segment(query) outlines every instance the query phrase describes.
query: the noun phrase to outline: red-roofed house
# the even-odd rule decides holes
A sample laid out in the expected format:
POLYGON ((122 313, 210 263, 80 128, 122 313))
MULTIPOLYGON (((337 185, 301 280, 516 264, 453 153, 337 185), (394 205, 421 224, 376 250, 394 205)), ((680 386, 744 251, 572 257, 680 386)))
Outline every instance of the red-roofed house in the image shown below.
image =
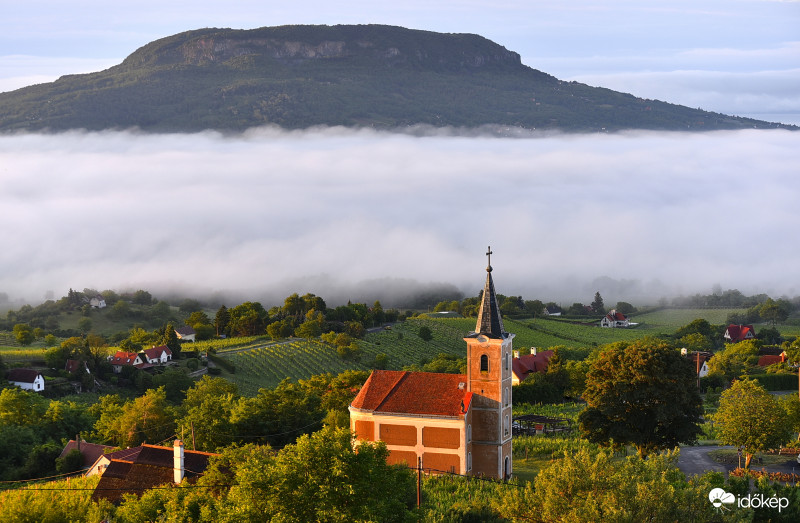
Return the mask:
POLYGON ((627 317, 623 314, 619 312, 615 309, 611 309, 601 321, 600 326, 606 328, 625 328, 629 326, 629 321, 627 317))
POLYGON ((82 468, 88 469, 109 450, 111 450, 113 447, 105 445, 91 443, 81 440, 70 440, 60 454, 59 458, 63 458, 73 450, 78 450, 82 457, 82 468))
POLYGON ((156 346, 146 349, 139 353, 139 356, 143 363, 147 363, 155 365, 163 364, 172 360, 172 351, 165 345, 160 346, 156 346))
MULTIPOLYGON (((92 495, 92 500, 106 499, 112 502, 119 502, 124 495, 130 493, 141 495, 144 491, 160 485, 171 484, 179 484, 185 480, 192 482, 206 471, 210 457, 216 454, 196 451, 185 451, 182 441, 176 440, 172 448, 150 445, 143 445, 136 448, 136 452, 129 452, 125 458, 117 457, 110 459, 107 466, 100 471, 101 477, 92 495)), ((135 449, 125 449, 131 451, 135 449)))
POLYGON ((737 343, 745 340, 754 339, 755 337, 755 332, 752 325, 734 325, 729 325, 724 334, 724 339, 729 343, 737 343))
POLYGON ((422 467, 436 471, 501 478, 509 477, 512 471, 511 440, 512 335, 504 330, 489 266, 475 332, 464 338, 467 345, 467 375, 375 370, 350 405, 351 429, 360 441, 384 441, 390 452, 389 461, 415 467, 421 459, 422 467))
POLYGON ((44 378, 41 373, 32 369, 16 368, 10 370, 7 375, 7 379, 11 384, 19 387, 25 390, 40 392, 44 390, 45 382, 44 378))
POLYGON ((109 356, 108 359, 112 366, 115 373, 120 373, 123 366, 140 366, 144 363, 139 355, 133 352, 117 351, 113 356, 109 356))
POLYGON ((763 367, 779 363, 786 363, 786 356, 784 352, 783 354, 779 355, 761 355, 758 360, 757 365, 763 367))
POLYGON ((525 380, 531 374, 546 372, 549 361, 553 354, 552 350, 538 352, 535 348, 532 353, 528 355, 516 356, 512 359, 512 384, 516 385, 525 380))

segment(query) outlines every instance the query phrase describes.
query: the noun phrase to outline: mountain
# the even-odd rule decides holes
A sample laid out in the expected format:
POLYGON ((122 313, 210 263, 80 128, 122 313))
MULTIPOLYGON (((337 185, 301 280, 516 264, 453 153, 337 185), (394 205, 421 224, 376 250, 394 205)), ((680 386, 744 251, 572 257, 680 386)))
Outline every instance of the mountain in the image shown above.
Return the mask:
POLYGON ((478 35, 436 33, 383 25, 281 26, 250 30, 204 29, 186 32, 154 41, 135 51, 120 64, 98 73, 64 76, 55 81, 0 94, 0 131, 32 131, 82 128, 92 130, 134 128, 155 132, 188 132, 206 130, 236 131, 270 123, 286 128, 304 128, 316 125, 364 126, 390 128, 414 125, 473 127, 492 124, 527 128, 584 131, 633 129, 706 130, 788 126, 698 110, 572 82, 566 82, 522 64, 519 55, 478 35))

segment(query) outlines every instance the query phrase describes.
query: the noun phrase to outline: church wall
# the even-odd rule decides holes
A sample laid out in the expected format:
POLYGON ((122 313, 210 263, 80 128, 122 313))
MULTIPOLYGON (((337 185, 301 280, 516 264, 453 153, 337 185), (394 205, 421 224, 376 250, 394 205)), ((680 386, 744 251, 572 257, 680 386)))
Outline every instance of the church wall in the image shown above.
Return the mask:
POLYGON ((372 441, 374 440, 374 422, 370 420, 354 420, 352 424, 353 426, 352 428, 355 433, 357 439, 361 440, 372 441))
POLYGON ((452 449, 457 449, 462 446, 461 437, 461 430, 454 428, 430 427, 423 427, 422 436, 423 446, 430 447, 452 449))
POLYGON ((380 439, 388 445, 415 446, 417 443, 417 428, 409 425, 403 425, 387 424, 381 423, 379 431, 380 439))
POLYGON ((462 474, 460 456, 455 454, 448 454, 433 452, 424 452, 422 457, 423 459, 423 467, 426 469, 431 469, 435 472, 462 474))

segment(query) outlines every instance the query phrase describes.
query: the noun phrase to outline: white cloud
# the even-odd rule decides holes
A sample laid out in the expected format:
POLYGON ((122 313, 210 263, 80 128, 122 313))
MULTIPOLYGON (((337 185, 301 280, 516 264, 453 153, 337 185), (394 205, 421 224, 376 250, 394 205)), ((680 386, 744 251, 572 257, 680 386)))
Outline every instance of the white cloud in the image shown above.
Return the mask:
MULTIPOLYGON (((327 281, 331 288, 383 277, 450 282, 472 294, 481 285, 485 246, 492 244, 499 292, 545 298, 576 296, 598 276, 631 281, 636 293, 705 290, 715 283, 745 291, 798 292, 800 248, 792 242, 796 204, 800 191, 793 167, 800 164, 800 133, 762 131, 697 134, 632 133, 607 136, 544 136, 522 139, 450 136, 416 136, 333 129, 292 132, 263 128, 232 139, 209 133, 194 135, 142 135, 123 133, 0 136, 0 207, 15 226, 6 228, 4 248, 0 253, 0 291, 36 300, 48 289, 59 295, 69 288, 108 288, 179 285, 209 289, 233 289, 256 293, 299 281, 327 281)), ((325 296, 325 289, 296 289, 325 296)))

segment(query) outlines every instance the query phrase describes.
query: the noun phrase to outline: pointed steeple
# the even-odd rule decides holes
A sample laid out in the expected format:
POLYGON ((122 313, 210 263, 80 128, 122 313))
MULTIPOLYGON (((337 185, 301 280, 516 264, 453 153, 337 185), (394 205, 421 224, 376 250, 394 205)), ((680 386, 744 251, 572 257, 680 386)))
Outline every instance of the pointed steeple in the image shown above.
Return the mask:
POLYGON ((487 252, 488 264, 486 269, 487 275, 480 306, 478 316, 475 332, 476 335, 483 335, 489 338, 500 339, 506 338, 508 334, 504 329, 491 274, 492 270, 491 263, 491 248, 489 247, 487 252))

